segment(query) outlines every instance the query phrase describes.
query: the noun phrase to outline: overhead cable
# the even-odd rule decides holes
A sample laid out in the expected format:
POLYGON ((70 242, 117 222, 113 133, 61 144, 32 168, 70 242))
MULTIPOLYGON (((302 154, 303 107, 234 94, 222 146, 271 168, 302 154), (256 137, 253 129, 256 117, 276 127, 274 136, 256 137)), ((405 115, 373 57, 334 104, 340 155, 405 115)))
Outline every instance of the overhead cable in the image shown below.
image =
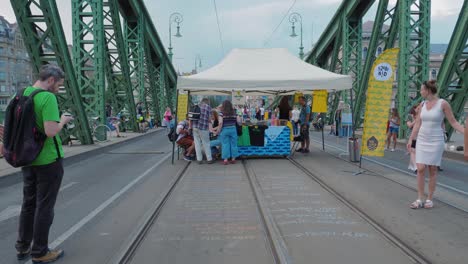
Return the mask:
POLYGON ((216 0, 213 0, 214 7, 216 15, 217 24, 219 33, 219 38, 222 51, 223 56, 224 54, 224 46, 223 42, 221 29, 219 21, 218 11, 217 9, 216 0))
POLYGON ((270 44, 268 43, 272 40, 271 39, 276 32, 279 28, 287 16, 295 5, 297 1, 298 0, 294 0, 293 2, 284 15, 280 22, 273 31, 270 35, 265 41, 263 46, 265 47, 266 46, 270 44))

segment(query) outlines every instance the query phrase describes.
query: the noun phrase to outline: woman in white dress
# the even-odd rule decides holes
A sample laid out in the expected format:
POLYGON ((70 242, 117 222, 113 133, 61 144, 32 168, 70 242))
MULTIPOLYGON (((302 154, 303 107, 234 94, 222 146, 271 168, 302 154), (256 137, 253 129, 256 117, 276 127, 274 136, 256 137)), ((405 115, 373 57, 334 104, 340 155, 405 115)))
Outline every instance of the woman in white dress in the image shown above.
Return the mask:
POLYGON ((416 147, 417 181, 418 189, 418 198, 409 206, 414 209, 423 208, 432 208, 433 204, 432 200, 436 185, 437 168, 440 164, 444 150, 444 133, 441 124, 446 117, 453 128, 463 134, 465 128, 457 122, 450 106, 446 101, 437 97, 437 88, 435 80, 423 82, 420 93, 425 100, 421 105, 420 111, 407 145, 408 150, 411 151, 411 144, 417 134, 416 147), (425 175, 426 166, 429 171, 429 186, 428 195, 424 203, 425 175))

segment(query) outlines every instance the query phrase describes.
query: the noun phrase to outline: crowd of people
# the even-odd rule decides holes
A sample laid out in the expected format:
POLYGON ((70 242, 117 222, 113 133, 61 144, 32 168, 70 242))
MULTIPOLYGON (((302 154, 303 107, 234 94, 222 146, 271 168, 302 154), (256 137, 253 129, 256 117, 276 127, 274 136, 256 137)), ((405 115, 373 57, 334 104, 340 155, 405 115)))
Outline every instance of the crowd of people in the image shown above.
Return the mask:
MULTIPOLYGON (((253 112, 244 107, 235 108, 229 100, 225 100, 220 106, 214 109, 209 105, 209 99, 203 98, 198 106, 200 110, 199 118, 194 119, 190 119, 188 114, 184 120, 178 123, 175 130, 177 137, 176 142, 178 146, 184 149, 184 160, 202 163, 205 158, 207 163, 212 164, 216 158, 221 158, 223 164, 236 163, 236 159, 239 155, 238 148, 238 136, 237 127, 242 125, 242 121, 248 119, 253 112)), ((284 96, 279 105, 272 113, 269 117, 270 124, 286 126, 290 120, 295 134, 301 140, 301 147, 295 151, 305 153, 309 153, 310 142, 309 137, 311 108, 307 104, 306 98, 302 96, 299 99, 299 107, 294 109, 290 106, 288 97, 284 96)), ((255 118, 259 121, 264 121, 266 112, 265 107, 261 106, 254 109, 255 118)))

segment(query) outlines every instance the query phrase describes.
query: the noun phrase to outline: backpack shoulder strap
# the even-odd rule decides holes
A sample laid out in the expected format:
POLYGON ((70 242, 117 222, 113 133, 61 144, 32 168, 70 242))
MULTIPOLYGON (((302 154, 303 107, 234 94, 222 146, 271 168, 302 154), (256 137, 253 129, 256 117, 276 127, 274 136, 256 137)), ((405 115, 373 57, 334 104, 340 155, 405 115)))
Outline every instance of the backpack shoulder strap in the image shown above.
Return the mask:
POLYGON ((44 92, 48 92, 48 91, 41 89, 36 89, 36 90, 32 92, 32 93, 28 96, 32 98, 39 93, 44 92))
POLYGON ((61 158, 59 147, 58 142, 56 138, 56 136, 53 137, 55 148, 56 148, 57 156, 57 161, 61 159, 62 157, 61 158))
POLYGON ((24 93, 27 88, 22 88, 24 89, 19 90, 16 95, 17 96, 24 96, 24 93))

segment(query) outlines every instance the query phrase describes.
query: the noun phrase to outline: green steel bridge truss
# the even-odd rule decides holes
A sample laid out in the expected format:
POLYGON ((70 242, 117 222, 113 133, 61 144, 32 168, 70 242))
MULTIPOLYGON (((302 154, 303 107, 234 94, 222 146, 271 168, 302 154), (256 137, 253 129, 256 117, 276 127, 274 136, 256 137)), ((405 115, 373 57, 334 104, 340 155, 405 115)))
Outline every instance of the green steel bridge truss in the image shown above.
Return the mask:
MULTIPOLYGON (((147 112, 161 120, 166 106, 175 109, 177 76, 145 6, 143 0, 72 0, 73 30, 73 60, 69 53, 55 1, 47 0, 10 0, 15 13, 36 73, 41 65, 48 63, 56 63, 66 71, 65 84, 58 97, 61 110, 71 112, 76 118, 75 129, 64 131, 63 136, 75 135, 84 144, 91 144, 93 140, 88 118, 100 117, 101 122, 105 123, 105 103, 111 103, 114 113, 125 111, 129 113, 131 129, 137 130, 135 103, 142 102, 147 112)), ((423 81, 428 80, 429 70, 430 13, 431 0, 398 0, 395 6, 390 6, 389 0, 379 1, 372 31, 367 49, 367 55, 363 54, 362 31, 362 19, 376 0, 349 0, 342 3, 311 52, 305 60, 328 70, 353 76, 353 89, 354 97, 353 118, 356 126, 361 126, 368 80, 372 65, 375 60, 378 47, 392 48, 398 46, 400 50, 399 59, 399 69, 395 82, 397 89, 395 101, 401 116, 406 116, 410 107, 419 100, 408 97, 410 93, 417 94, 423 81)), ((465 0, 438 77, 441 97, 449 101, 457 118, 462 115, 468 92, 468 43, 468 4, 465 0)), ((340 100, 348 102, 350 93, 330 93, 330 112, 334 114, 340 100)), ((406 135, 406 127, 402 121, 401 137, 406 135)), ((450 134, 453 130, 447 123, 447 129, 450 134)))
MULTIPOLYGON (((401 117, 405 117, 412 105, 419 102, 419 98, 409 98, 410 92, 417 96, 421 85, 429 76, 430 28, 430 18, 431 0, 398 0, 395 6, 390 6, 388 0, 379 0, 372 32, 367 49, 367 56, 362 55, 362 19, 376 0, 349 0, 342 3, 315 46, 305 60, 310 63, 331 71, 353 76, 353 91, 355 95, 353 110, 353 119, 355 126, 359 127, 362 123, 366 94, 370 71, 375 60, 378 47, 392 48, 398 46, 400 50, 398 63, 399 67, 395 82, 397 89, 395 104, 399 111, 401 117)), ((468 5, 465 1, 438 76, 438 83, 440 87, 440 96, 448 101, 451 105, 457 118, 462 114, 468 93, 467 82, 467 68, 468 5)), ((349 98, 349 94, 331 93, 329 99, 329 116, 331 120, 338 106, 338 102, 342 100, 346 102, 349 98)), ((400 137, 406 136, 407 128, 403 121, 400 131, 400 137)), ((453 130, 447 123, 447 128, 450 135, 453 130)))
POLYGON ((177 75, 142 0, 70 0, 72 4, 73 58, 70 56, 56 2, 51 0, 10 0, 15 13, 36 73, 42 64, 53 63, 59 65, 66 73, 65 83, 58 96, 61 111, 71 112, 75 117, 75 129, 63 131, 62 136, 67 139, 73 134, 84 144, 93 144, 92 127, 88 119, 99 117, 100 123, 106 123, 105 106, 108 102, 113 108, 114 114, 124 112, 129 114, 129 128, 137 131, 136 114, 136 102, 142 102, 150 115, 161 121, 166 106, 175 107, 175 102, 177 75))
MULTIPOLYGON (((465 103, 468 97, 468 1, 465 0, 453 33, 438 76, 438 84, 440 88, 440 96, 450 102, 452 109, 457 120, 460 120, 462 114, 463 114, 465 103)), ((446 123, 446 129, 450 136, 453 132, 453 129, 447 121, 446 123)))
POLYGON ((17 19, 19 27, 23 36, 26 47, 33 63, 33 70, 37 74, 42 65, 50 63, 56 64, 62 67, 66 74, 64 85, 59 94, 58 99, 61 110, 72 113, 75 117, 75 128, 71 130, 63 130, 62 137, 68 138, 72 134, 78 137, 83 144, 91 144, 93 141, 83 101, 81 96, 80 89, 63 31, 59 13, 54 1, 38 0, 10 0, 17 19))

